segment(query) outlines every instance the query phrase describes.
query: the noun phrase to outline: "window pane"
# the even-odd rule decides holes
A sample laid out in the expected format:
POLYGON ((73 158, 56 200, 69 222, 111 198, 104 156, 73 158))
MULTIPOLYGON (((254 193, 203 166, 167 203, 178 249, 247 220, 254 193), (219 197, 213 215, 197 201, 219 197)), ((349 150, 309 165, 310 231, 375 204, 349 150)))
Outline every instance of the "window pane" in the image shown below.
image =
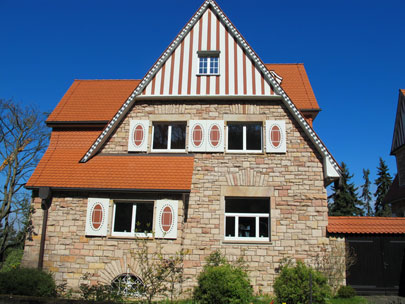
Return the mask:
POLYGON ((153 211, 153 203, 139 203, 138 205, 137 203, 136 214, 136 224, 135 231, 138 232, 150 232, 152 231, 153 211))
POLYGON ((261 150, 262 148, 262 143, 261 145, 262 137, 261 132, 262 128, 261 124, 247 124, 246 127, 247 146, 247 150, 261 150))
POLYGON ((226 217, 226 223, 225 232, 225 236, 232 237, 236 236, 235 235, 235 217, 226 217))
POLYGON ((115 217, 114 228, 114 232, 131 232, 132 212, 133 205, 128 203, 121 203, 115 205, 115 217))
POLYGON ((182 123, 183 124, 174 124, 172 125, 171 136, 171 149, 185 149, 186 129, 186 124, 182 123))
POLYGON ((256 224, 255 226, 256 218, 254 217, 239 217, 239 237, 256 237, 256 224))
POLYGON ((199 73, 202 74, 207 74, 207 62, 208 58, 206 57, 200 57, 199 68, 199 73))
POLYGON ((218 74, 218 57, 211 57, 210 64, 210 73, 213 74, 218 74))
POLYGON ((228 124, 228 149, 231 150, 243 150, 243 125, 239 124, 228 124))
POLYGON ((259 237, 268 237, 269 235, 269 218, 265 217, 260 217, 259 220, 259 237))
POLYGON ((155 124, 153 129, 154 129, 153 149, 166 149, 168 148, 167 144, 168 136, 168 125, 166 124, 155 124))
POLYGON ((269 213, 270 209, 269 205, 270 205, 269 199, 242 198, 227 198, 225 206, 225 212, 230 213, 269 213))

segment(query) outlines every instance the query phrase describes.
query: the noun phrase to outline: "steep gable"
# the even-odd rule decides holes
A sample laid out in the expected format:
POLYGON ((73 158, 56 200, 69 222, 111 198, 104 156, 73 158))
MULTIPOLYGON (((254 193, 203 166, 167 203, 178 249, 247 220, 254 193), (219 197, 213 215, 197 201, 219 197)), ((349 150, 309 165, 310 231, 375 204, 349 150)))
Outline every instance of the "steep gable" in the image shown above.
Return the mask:
POLYGON ((391 155, 394 155, 397 150, 404 146, 405 142, 405 90, 400 90, 399 93, 398 103, 395 124, 393 138, 391 150, 391 155))

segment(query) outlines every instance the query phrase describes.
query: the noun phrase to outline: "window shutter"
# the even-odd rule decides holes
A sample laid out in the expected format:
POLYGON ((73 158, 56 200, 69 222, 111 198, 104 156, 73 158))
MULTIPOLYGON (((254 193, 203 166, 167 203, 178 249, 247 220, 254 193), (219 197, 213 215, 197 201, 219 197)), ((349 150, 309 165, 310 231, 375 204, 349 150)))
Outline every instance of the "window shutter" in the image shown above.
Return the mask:
POLYGON ((178 201, 174 200, 157 200, 156 203, 155 228, 155 238, 177 239, 177 235, 178 201))
POLYGON ((137 152, 146 152, 147 150, 149 130, 149 121, 147 120, 131 120, 130 123, 130 128, 128 144, 128 151, 137 152))
POLYGON ((205 120, 207 128, 206 137, 207 144, 206 145, 206 151, 209 152, 224 152, 224 121, 222 120, 205 120))
POLYGON ((190 120, 189 122, 188 151, 195 152, 202 152, 206 151, 206 135, 207 131, 206 124, 204 120, 190 120))
POLYGON ((281 120, 266 120, 266 152, 271 153, 286 153, 286 134, 285 121, 281 120))
POLYGON ((106 236, 107 234, 108 219, 109 207, 109 199, 103 198, 88 198, 87 212, 86 223, 85 234, 91 236, 106 236))

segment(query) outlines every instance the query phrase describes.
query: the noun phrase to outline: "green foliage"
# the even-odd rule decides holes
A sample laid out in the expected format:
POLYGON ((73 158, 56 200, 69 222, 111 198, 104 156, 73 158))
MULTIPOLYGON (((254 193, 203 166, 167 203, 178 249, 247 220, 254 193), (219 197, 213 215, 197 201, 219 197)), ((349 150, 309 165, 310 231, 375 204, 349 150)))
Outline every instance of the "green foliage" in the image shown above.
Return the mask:
POLYGON ((392 179, 389 173, 388 168, 384 160, 380 156, 379 163, 379 167, 377 168, 378 172, 377 174, 378 178, 375 180, 375 184, 377 187, 376 191, 374 194, 376 198, 375 205, 375 216, 391 216, 392 212, 391 211, 391 206, 386 202, 384 202, 384 198, 389 190, 392 183, 392 179))
POLYGON ((342 177, 341 179, 342 183, 340 187, 333 186, 332 189, 334 193, 328 198, 330 199, 329 206, 329 215, 336 216, 352 216, 363 215, 363 212, 361 208, 362 203, 359 199, 356 193, 357 189, 354 185, 354 183, 349 183, 353 175, 350 175, 349 171, 345 163, 343 161, 341 165, 342 171, 342 177))
POLYGON ((16 269, 20 267, 21 261, 23 254, 23 250, 21 249, 11 249, 6 252, 6 258, 3 264, 2 265, 0 272, 7 272, 16 269))
POLYGON ((337 294, 338 297, 343 298, 352 298, 356 296, 356 291, 350 286, 341 286, 338 291, 337 294))
POLYGON ((50 297, 56 296, 56 285, 53 278, 51 274, 37 269, 23 268, 19 268, 6 272, 0 273, 0 294, 26 295, 27 296, 50 297))
POLYGON ((316 271, 311 268, 306 266, 303 262, 298 261, 295 267, 288 263, 280 267, 280 274, 276 279, 273 287, 279 303, 296 304, 304 304, 309 303, 310 295, 310 276, 312 276, 312 303, 323 304, 327 302, 331 295, 329 286, 326 279, 320 272, 316 271))
POLYGON ((116 302, 120 302, 124 299, 122 299, 122 295, 115 289, 110 285, 101 285, 103 284, 90 285, 82 283, 79 287, 80 291, 81 298, 85 300, 94 301, 103 301, 116 302))
POLYGON ((207 263, 204 267, 203 271, 198 275, 198 286, 195 288, 193 296, 194 300, 198 303, 249 303, 253 298, 253 290, 246 272, 242 266, 240 258, 233 266, 226 259, 219 251, 216 251, 206 258, 207 263))
POLYGON ((362 190, 361 197, 365 211, 366 216, 373 216, 373 211, 371 205, 372 195, 370 191, 370 187, 371 183, 369 179, 370 170, 368 169, 363 169, 363 174, 364 184, 361 186, 362 190))
POLYGON ((365 304, 369 303, 365 298, 356 296, 357 297, 349 298, 332 298, 330 301, 331 304, 365 304))

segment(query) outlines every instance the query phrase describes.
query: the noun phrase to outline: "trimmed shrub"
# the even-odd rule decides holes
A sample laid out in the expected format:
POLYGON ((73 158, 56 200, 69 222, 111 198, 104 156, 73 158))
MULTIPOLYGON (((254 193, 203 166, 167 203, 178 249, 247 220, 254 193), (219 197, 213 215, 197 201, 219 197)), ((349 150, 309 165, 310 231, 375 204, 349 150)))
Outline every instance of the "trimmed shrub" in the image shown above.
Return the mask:
POLYGON ((338 297, 341 298, 352 298, 356 296, 356 291, 350 286, 341 286, 338 291, 337 294, 338 297))
POLYGON ((248 303, 253 299, 253 290, 246 272, 245 272, 241 266, 229 264, 223 256, 219 252, 215 252, 207 258, 207 264, 202 272, 198 275, 198 285, 194 291, 194 300, 198 303, 204 304, 207 303, 242 303, 240 304, 248 303))
POLYGON ((0 273, 0 294, 26 295, 27 296, 52 297, 56 296, 56 285, 53 278, 51 274, 37 269, 25 268, 19 268, 6 272, 0 273))
POLYGON ((320 272, 316 271, 311 268, 306 266, 303 262, 298 261, 295 267, 288 264, 281 266, 280 270, 280 274, 276 279, 274 285, 274 290, 279 303, 296 304, 304 304, 309 303, 310 295, 310 273, 312 276, 312 303, 322 304, 326 303, 331 296, 330 288, 327 283, 326 279, 320 272))

